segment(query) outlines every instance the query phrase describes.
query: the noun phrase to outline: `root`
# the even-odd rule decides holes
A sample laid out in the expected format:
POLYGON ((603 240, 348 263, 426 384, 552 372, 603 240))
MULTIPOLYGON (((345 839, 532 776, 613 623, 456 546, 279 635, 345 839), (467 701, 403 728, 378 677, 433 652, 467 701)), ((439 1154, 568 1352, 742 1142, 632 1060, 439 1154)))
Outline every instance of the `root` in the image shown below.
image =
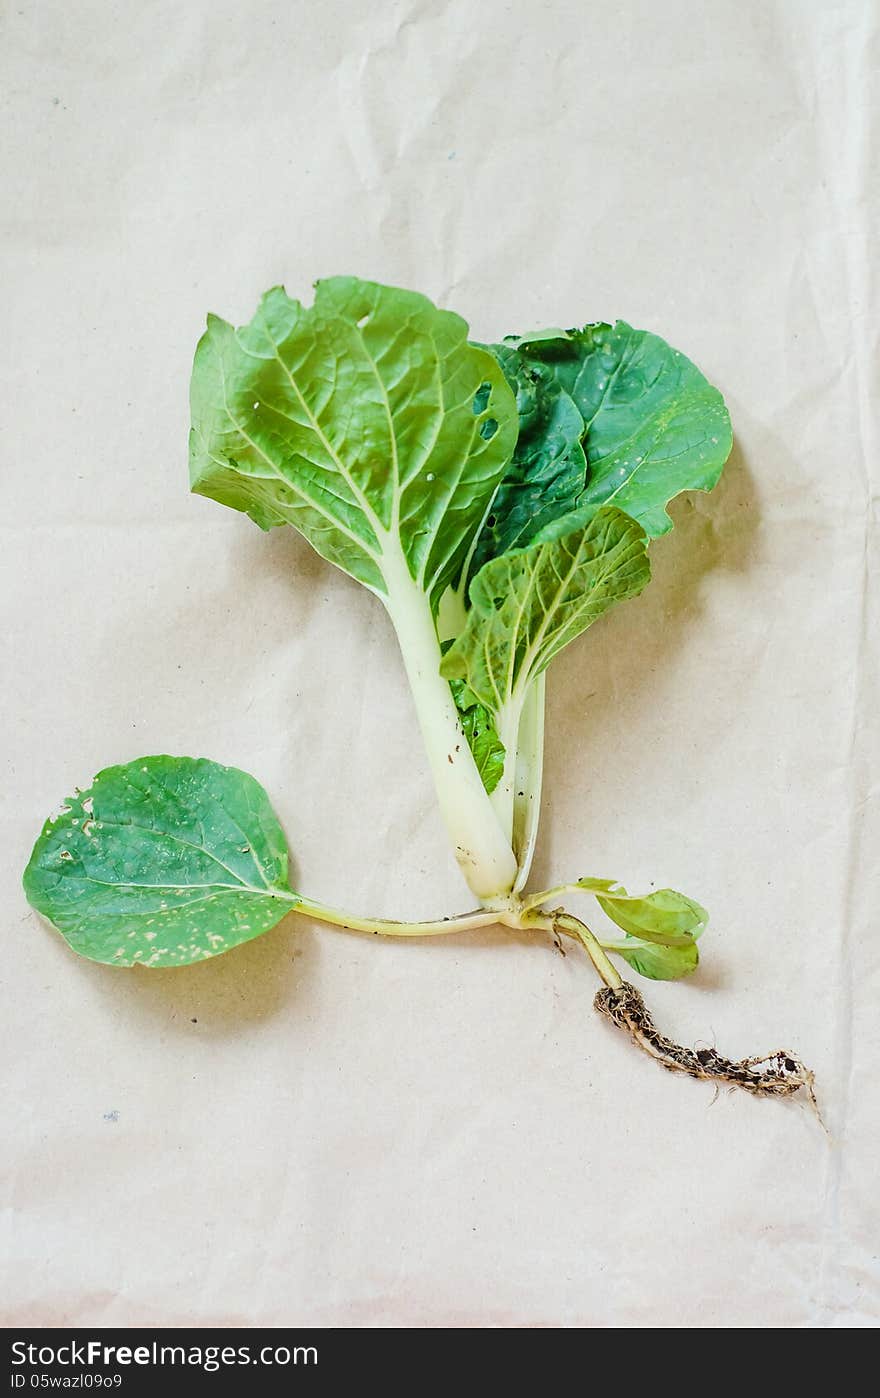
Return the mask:
POLYGON ((724 1083, 741 1088, 756 1095, 789 1096, 803 1088, 808 1092, 815 1108, 814 1075, 792 1052, 779 1050, 764 1057, 733 1061, 722 1056, 713 1048, 692 1049, 678 1044, 661 1034, 656 1027, 640 992, 625 980, 618 989, 603 987, 595 996, 594 1007, 615 1025, 628 1031, 634 1043, 670 1071, 684 1073, 694 1078, 713 1081, 718 1086, 724 1083))

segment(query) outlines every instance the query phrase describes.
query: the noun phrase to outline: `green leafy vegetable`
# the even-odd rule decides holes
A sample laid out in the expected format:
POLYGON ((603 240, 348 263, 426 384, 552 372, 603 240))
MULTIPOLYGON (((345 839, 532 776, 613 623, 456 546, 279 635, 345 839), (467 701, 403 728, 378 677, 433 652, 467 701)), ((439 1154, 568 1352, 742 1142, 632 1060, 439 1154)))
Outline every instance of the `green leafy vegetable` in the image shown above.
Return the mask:
POLYGON ((238 331, 214 316, 196 352, 191 392, 190 476, 194 490, 249 514, 261 527, 292 523, 319 553, 381 596, 397 632, 443 814, 462 870, 477 895, 485 898, 515 881, 516 865, 508 835, 497 823, 448 686, 439 675, 439 642, 434 617, 443 590, 457 580, 512 453, 518 428, 515 400, 493 355, 468 343, 466 323, 418 294, 343 277, 318 283, 313 307, 305 307, 278 287, 266 294, 252 322, 238 331))
POLYGON ((58 815, 47 820, 23 878, 30 903, 49 918, 75 950, 92 959, 116 965, 180 966, 211 957, 264 933, 280 921, 299 900, 287 884, 288 853, 284 836, 262 787, 249 774, 202 759, 153 756, 101 771, 88 789, 69 798, 58 815))
MULTIPOLYGON (((511 463, 497 491, 471 557, 467 576, 470 581, 487 561, 545 538, 585 527, 603 505, 612 502, 639 521, 650 539, 672 528, 665 505, 685 487, 712 488, 731 447, 730 422, 720 395, 685 357, 657 337, 621 323, 590 325, 579 331, 547 330, 490 346, 517 396, 521 432, 511 463)), ((523 696, 521 714, 509 713, 500 722, 506 751, 520 753, 515 762, 511 758, 494 804, 505 829, 510 829, 520 868, 515 887, 521 888, 527 879, 535 843, 542 776, 543 682, 539 678, 523 696)))
POLYGON ((417 294, 345 276, 318 283, 311 307, 271 289, 248 325, 237 329, 213 315, 196 351, 191 390, 190 476, 193 490, 249 515, 262 529, 292 524, 319 553, 378 596, 396 632, 440 805, 460 867, 480 905, 473 912, 429 922, 396 922, 344 912, 290 890, 286 842, 263 789, 247 774, 200 758, 149 757, 103 771, 44 826, 24 876, 26 895, 79 953, 114 965, 173 966, 206 959, 257 936, 290 912, 385 936, 433 936, 491 925, 573 938, 586 950, 603 983, 596 1007, 667 1067, 776 1094, 811 1086, 812 1076, 793 1056, 776 1054, 762 1068, 680 1048, 658 1033, 637 991, 622 980, 608 953, 650 978, 672 979, 695 969, 706 913, 697 903, 669 889, 634 898, 612 880, 586 879, 538 893, 525 893, 537 831, 544 730, 544 675, 552 659, 616 602, 636 596, 649 580, 648 541, 671 527, 665 505, 681 490, 713 487, 730 448, 730 426, 722 399, 688 359, 656 337, 621 323, 535 333, 486 348, 469 342, 466 322, 417 294), (607 941, 552 901, 567 891, 591 892, 625 938, 607 941))

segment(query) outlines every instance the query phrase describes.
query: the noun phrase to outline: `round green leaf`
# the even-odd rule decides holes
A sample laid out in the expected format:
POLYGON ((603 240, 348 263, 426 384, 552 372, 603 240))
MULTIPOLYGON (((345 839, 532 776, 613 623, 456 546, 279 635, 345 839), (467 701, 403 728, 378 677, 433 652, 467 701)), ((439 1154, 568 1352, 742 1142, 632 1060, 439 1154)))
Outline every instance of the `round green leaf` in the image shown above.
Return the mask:
POLYGON ((99 772, 88 790, 76 792, 44 826, 23 877, 28 902, 52 923, 76 952, 97 961, 115 965, 180 966, 213 957, 272 928, 299 899, 287 884, 288 850, 281 827, 260 784, 245 772, 202 759, 153 755, 99 772))

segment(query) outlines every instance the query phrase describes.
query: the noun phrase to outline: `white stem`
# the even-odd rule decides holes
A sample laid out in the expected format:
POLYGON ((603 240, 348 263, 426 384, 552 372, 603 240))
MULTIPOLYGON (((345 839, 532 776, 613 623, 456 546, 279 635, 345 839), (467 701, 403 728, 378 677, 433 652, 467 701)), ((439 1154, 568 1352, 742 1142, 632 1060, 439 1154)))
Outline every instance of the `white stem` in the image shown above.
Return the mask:
POLYGON ((512 833, 514 851, 520 868, 513 888, 517 893, 524 887, 529 877, 537 840, 542 784, 544 743, 545 677, 543 672, 528 688, 519 727, 512 833))
POLYGON ((504 902, 513 886, 517 869, 510 843, 499 824, 471 754, 448 683, 439 673, 441 656, 436 628, 427 596, 410 577, 402 558, 392 566, 387 556, 382 567, 390 590, 384 601, 396 629, 441 810, 460 868, 473 893, 485 904, 504 902))

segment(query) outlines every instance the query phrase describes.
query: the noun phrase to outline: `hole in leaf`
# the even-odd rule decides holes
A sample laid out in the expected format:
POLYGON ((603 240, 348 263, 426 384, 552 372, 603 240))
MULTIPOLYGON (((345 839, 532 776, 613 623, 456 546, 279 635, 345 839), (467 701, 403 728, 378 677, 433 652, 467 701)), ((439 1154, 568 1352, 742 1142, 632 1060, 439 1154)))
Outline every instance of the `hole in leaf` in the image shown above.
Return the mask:
POLYGON ((493 528, 497 522, 497 518, 494 514, 490 514, 487 518, 486 524, 489 528, 493 528))
POLYGON ((498 429, 498 422, 494 419, 488 418, 481 425, 479 431, 480 436, 486 441, 491 440, 494 436, 498 429))
POLYGON ((480 386, 475 395, 473 402, 473 412, 475 416, 484 411, 488 405, 491 392, 491 384, 487 382, 483 382, 480 386))
POLYGON ((500 610, 503 607, 505 598, 502 596, 495 596, 492 600, 492 605, 496 610, 500 610))

